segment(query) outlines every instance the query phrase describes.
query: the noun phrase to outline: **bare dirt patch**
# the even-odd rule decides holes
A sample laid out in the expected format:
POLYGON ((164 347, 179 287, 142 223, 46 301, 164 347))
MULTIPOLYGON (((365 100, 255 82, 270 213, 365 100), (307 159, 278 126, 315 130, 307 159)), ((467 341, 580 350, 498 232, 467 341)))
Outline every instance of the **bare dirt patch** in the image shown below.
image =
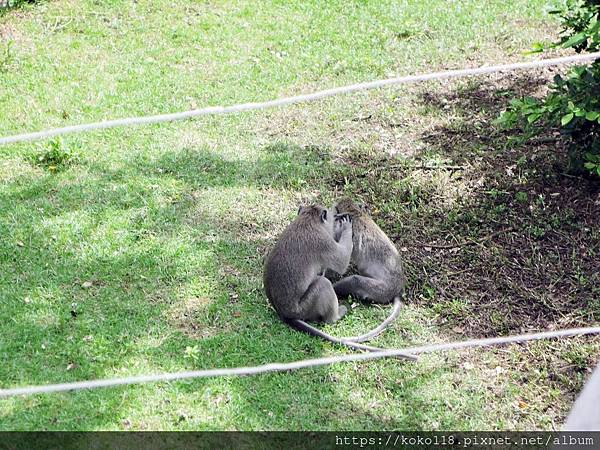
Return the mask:
MULTIPOLYGON (((356 147, 335 153, 336 164, 330 182, 333 189, 360 197, 373 206, 375 218, 403 252, 410 279, 408 300, 433 308, 439 315, 439 321, 460 334, 466 329, 470 335, 491 335, 528 329, 588 324, 600 318, 600 231, 597 219, 600 213, 600 187, 597 181, 574 177, 566 173, 567 147, 553 131, 532 143, 510 143, 510 135, 491 124, 514 95, 542 93, 554 70, 534 74, 505 75, 486 80, 441 86, 435 93, 424 89, 412 98, 412 106, 431 119, 424 128, 419 121, 405 126, 413 137, 415 153, 407 157, 392 157, 376 145, 356 147)), ((389 128, 389 121, 380 121, 376 126, 389 128)), ((382 117, 374 111, 369 121, 382 117)))

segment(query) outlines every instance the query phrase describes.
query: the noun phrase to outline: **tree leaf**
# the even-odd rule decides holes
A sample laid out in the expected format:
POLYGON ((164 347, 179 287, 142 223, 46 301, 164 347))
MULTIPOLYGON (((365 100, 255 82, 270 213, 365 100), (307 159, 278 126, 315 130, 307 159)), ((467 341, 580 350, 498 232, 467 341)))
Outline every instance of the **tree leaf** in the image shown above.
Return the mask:
POLYGON ((588 35, 584 32, 581 32, 576 34, 572 36, 565 42, 561 45, 565 48, 572 47, 574 47, 582 43, 587 40, 588 35))
POLYGON ((544 47, 543 43, 539 42, 535 42, 532 47, 531 50, 525 52, 526 55, 532 54, 539 53, 544 51, 544 47))
POLYGON ((561 118, 561 125, 564 126, 568 124, 573 119, 574 115, 573 113, 568 113, 561 118))
POLYGON ((596 120, 599 116, 600 118, 600 113, 596 111, 588 111, 586 115, 586 119, 592 121, 596 120))

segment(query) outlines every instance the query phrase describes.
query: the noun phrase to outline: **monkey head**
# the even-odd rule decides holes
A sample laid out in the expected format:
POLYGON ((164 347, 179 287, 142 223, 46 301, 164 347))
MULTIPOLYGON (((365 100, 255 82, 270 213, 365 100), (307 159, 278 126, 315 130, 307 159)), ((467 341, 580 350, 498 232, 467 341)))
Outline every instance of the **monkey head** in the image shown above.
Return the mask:
POLYGON ((336 215, 348 214, 352 217, 356 217, 364 214, 368 214, 368 207, 363 203, 358 203, 348 198, 344 198, 337 203, 334 208, 336 215))
POLYGON ((298 210, 298 215, 309 217, 318 217, 323 223, 328 221, 330 217, 330 211, 324 207, 320 205, 316 205, 301 205, 298 210))
POLYGON ((335 236, 335 232, 334 228, 339 228, 341 233, 341 223, 339 219, 339 215, 335 215, 335 208, 326 208, 321 205, 302 205, 298 210, 298 220, 299 220, 313 227, 318 226, 322 226, 332 237, 335 236))
POLYGON ((315 224, 319 224, 325 227, 332 236, 335 219, 335 210, 332 208, 328 209, 320 205, 312 204, 314 205, 303 205, 298 208, 298 218, 307 220, 315 224))

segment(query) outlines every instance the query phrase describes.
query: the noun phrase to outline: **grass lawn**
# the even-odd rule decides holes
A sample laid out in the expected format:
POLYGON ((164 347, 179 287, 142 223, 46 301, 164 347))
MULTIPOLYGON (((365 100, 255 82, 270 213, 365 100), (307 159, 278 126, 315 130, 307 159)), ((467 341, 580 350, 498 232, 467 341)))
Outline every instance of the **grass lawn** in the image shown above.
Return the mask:
MULTIPOLYGON (((347 351, 289 329, 278 320, 262 292, 262 258, 303 201, 329 203, 345 193, 371 204, 374 217, 404 254, 410 284, 401 318, 373 344, 392 347, 596 323, 600 315, 598 189, 591 182, 563 174, 564 146, 561 141, 522 145, 491 123, 514 94, 540 92, 558 68, 464 80, 397 87, 267 111, 164 124, 68 135, 64 139, 0 146, 0 388, 202 368, 243 366, 316 357, 347 351)), ((534 41, 555 39, 557 26, 544 14, 546 0, 329 1, 325 2, 59 0, 39 2, 0 12, 0 132, 2 136, 70 124, 269 99, 389 76, 521 60, 534 41)), ((392 360, 345 364, 287 373, 130 386, 0 400, 0 430, 197 430, 558 429, 600 352, 599 338, 581 338, 424 356, 417 364, 392 360)), ((389 309, 359 305, 342 321, 326 330, 340 336, 364 332, 386 316, 389 309)))

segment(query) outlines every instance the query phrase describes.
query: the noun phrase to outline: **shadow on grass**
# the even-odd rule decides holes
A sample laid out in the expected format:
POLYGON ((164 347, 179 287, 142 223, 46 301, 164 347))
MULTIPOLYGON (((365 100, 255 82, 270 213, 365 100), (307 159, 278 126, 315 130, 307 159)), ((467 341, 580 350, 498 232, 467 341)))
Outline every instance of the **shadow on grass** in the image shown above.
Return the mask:
MULTIPOLYGON (((410 280, 407 300, 432 308, 442 323, 459 333, 494 335, 533 326, 590 322, 598 317, 598 275, 595 265, 599 249, 597 190, 587 181, 563 176, 554 168, 562 153, 553 144, 506 146, 506 136, 489 125, 509 98, 505 92, 521 92, 537 80, 507 77, 495 90, 476 85, 448 92, 443 103, 424 93, 416 106, 453 112, 448 122, 414 136, 426 145, 412 160, 398 160, 364 147, 352 149, 335 160, 328 149, 277 144, 264 148, 256 159, 228 159, 208 148, 180 149, 156 155, 132 151, 118 161, 84 160, 59 175, 35 174, 9 183, 0 193, 0 295, 10 300, 0 305, 1 316, 11 318, 2 328, 1 378, 5 386, 58 382, 113 376, 117 367, 140 373, 249 365, 316 357, 325 350, 322 342, 286 328, 267 305, 261 286, 262 256, 274 238, 272 223, 282 225, 282 215, 295 211, 288 199, 310 187, 358 196, 373 206, 375 218, 402 251, 410 280), (185 347, 195 348, 196 359, 185 357, 185 347)), ((144 414, 147 407, 177 429, 286 429, 324 422, 323 428, 422 428, 429 418, 409 411, 389 412, 404 401, 439 414, 447 401, 430 394, 429 383, 444 378, 417 367, 380 376, 377 365, 367 365, 367 382, 357 375, 360 402, 336 385, 336 372, 330 368, 249 378, 193 381, 164 388, 162 384, 35 397, 22 404, 14 398, 1 420, 5 428, 92 429, 131 427, 135 429, 153 428, 144 414), (388 393, 395 402, 390 408, 378 408, 363 400, 374 392, 388 393), (413 375, 411 383, 380 386, 381 380, 402 381, 413 375), (183 413, 177 403, 189 398, 183 413)), ((455 414, 440 417, 440 426, 454 429, 461 419, 455 414)), ((452 388, 452 380, 442 380, 440 385, 452 388)))
POLYGON ((513 96, 529 95, 545 83, 549 75, 502 76, 495 84, 469 82, 456 88, 436 92, 424 91, 416 98, 414 107, 432 115, 433 123, 441 114, 444 120, 424 131, 416 131, 414 138, 424 144, 412 160, 391 159, 364 149, 343 156, 344 161, 330 181, 330 185, 361 197, 375 207, 375 218, 403 251, 409 275, 408 300, 430 306, 454 331, 468 330, 469 334, 493 335, 558 324, 562 326, 591 323, 600 317, 600 275, 597 269, 600 241, 597 218, 600 213, 599 186, 595 182, 565 175, 560 168, 567 158, 566 146, 558 140, 547 139, 533 143, 518 144, 513 138, 519 134, 497 129, 492 123, 513 96))
MULTIPOLYGON (((261 280, 262 256, 273 240, 270 221, 286 222, 281 216, 297 207, 286 203, 286 193, 301 191, 304 185, 318 186, 331 157, 325 152, 278 143, 263 148, 255 160, 228 160, 210 149, 184 149, 157 155, 131 153, 116 162, 84 158, 54 175, 39 168, 4 185, 0 193, 0 285, 0 315, 9 319, 2 327, 1 379, 4 387, 104 378, 125 374, 253 365, 318 357, 324 350, 323 342, 292 330, 278 320, 263 296, 261 280), (194 358, 186 357, 186 347, 194 348, 194 358), (239 195, 249 199, 247 205, 239 205, 239 195), (266 231, 253 234, 248 231, 255 227, 266 231)), ((230 429, 302 428, 304 423, 316 423, 329 411, 337 411, 323 427, 343 428, 348 422, 347 409, 335 383, 329 383, 329 367, 295 374, 271 374, 256 378, 212 379, 178 383, 165 390, 162 384, 125 387, 3 400, 2 429, 77 429, 152 428, 145 417, 147 410, 156 410, 164 422, 177 429, 230 429), (228 402, 235 402, 233 412, 224 412, 228 402), (219 416, 214 421, 207 412, 219 416)), ((383 426, 380 415, 356 406, 351 410, 361 415, 354 423, 370 428, 383 426)), ((388 428, 398 424, 390 418, 388 428)), ((412 427, 419 427, 418 422, 407 422, 412 427)))

